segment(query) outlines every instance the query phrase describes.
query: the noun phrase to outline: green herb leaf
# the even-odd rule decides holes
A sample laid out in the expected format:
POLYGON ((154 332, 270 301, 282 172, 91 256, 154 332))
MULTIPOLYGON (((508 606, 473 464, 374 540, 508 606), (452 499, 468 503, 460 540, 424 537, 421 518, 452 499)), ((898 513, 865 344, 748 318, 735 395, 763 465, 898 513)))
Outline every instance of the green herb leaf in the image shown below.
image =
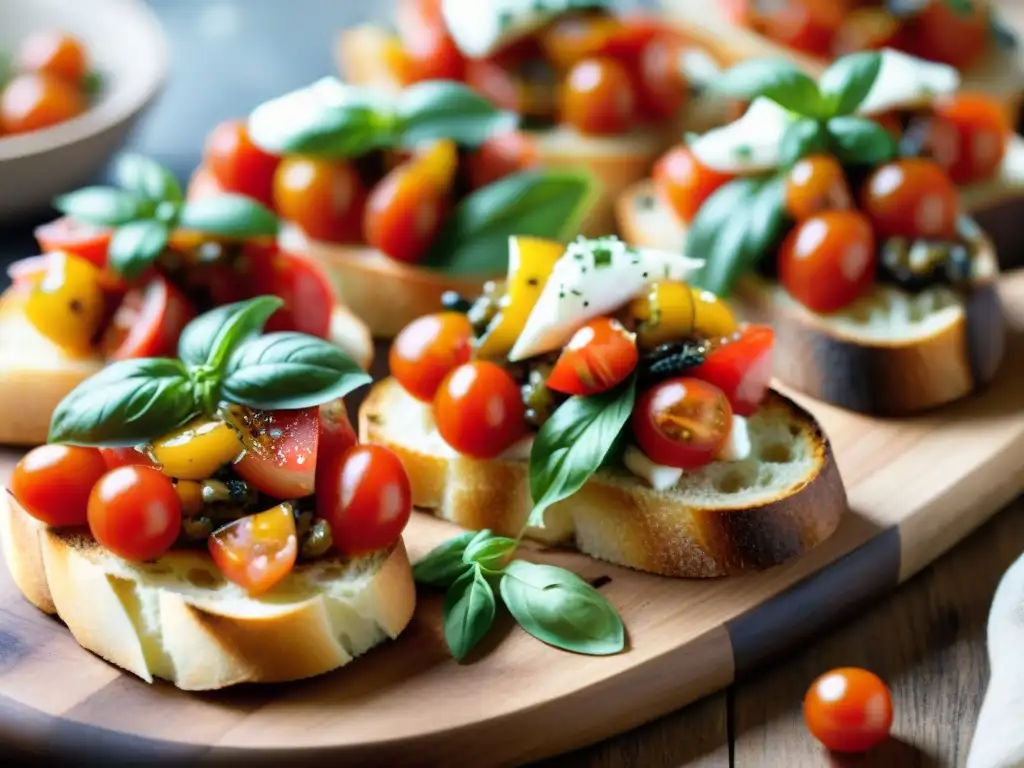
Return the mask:
POLYGON ((176 203, 183 201, 183 193, 179 182, 169 170, 158 163, 142 155, 132 153, 120 156, 115 169, 115 176, 120 187, 142 198, 156 202, 168 201, 176 203))
POLYGON ((482 530, 467 546, 463 555, 463 562, 468 565, 474 563, 482 567, 487 573, 499 573, 504 569, 519 543, 511 538, 496 536, 489 530, 482 530))
POLYGON ((845 115, 854 113, 867 96, 878 77, 882 61, 881 54, 876 51, 863 51, 844 56, 835 61, 819 78, 819 88, 828 107, 829 116, 845 115))
POLYGON ((81 85, 82 89, 89 98, 94 98, 102 92, 105 84, 105 77, 101 72, 94 70, 89 70, 84 76, 81 85))
POLYGON ((444 629, 446 641, 456 661, 464 659, 488 632, 494 621, 496 610, 496 601, 494 593, 479 565, 474 565, 471 569, 458 578, 446 592, 444 604, 444 629))
POLYGON ((625 632, 621 618, 604 596, 573 573, 557 567, 516 560, 507 567, 499 585, 501 595, 509 611, 525 631, 547 644, 566 650, 589 655, 611 655, 622 651, 625 646, 625 632))
POLYGON ((712 89, 722 94, 750 101, 761 95, 798 114, 810 117, 821 117, 825 104, 814 80, 793 63, 782 59, 751 59, 735 65, 723 73, 713 81, 712 89))
POLYGON ((507 268, 508 240, 513 235, 539 237, 565 241, 575 232, 595 201, 596 181, 585 171, 549 170, 519 172, 473 192, 458 204, 435 239, 422 264, 452 275, 491 275, 504 272, 507 268))
POLYGON ((222 194, 187 202, 183 206, 180 212, 179 225, 182 229, 192 230, 216 237, 241 239, 277 236, 279 228, 279 221, 274 213, 253 199, 238 194, 222 194))
POLYGON ((249 300, 218 307, 192 320, 183 330, 180 337, 178 350, 180 359, 189 366, 208 366, 215 371, 220 371, 233 351, 240 345, 260 333, 271 316, 285 303, 277 296, 261 296, 249 300))
POLYGON ((10 54, 5 51, 0 51, 0 92, 12 76, 13 76, 14 70, 10 54))
POLYGON ((464 552, 469 544, 478 535, 470 530, 450 539, 432 550, 427 556, 413 566, 413 576, 417 583, 429 586, 447 588, 472 567, 463 561, 464 552))
POLYGON ((407 88, 399 97, 397 111, 402 146, 412 147, 423 142, 448 138, 463 146, 476 147, 492 135, 508 131, 516 127, 519 118, 513 113, 498 109, 491 102, 459 82, 438 80, 424 82, 407 88))
POLYGON ((81 383, 59 403, 52 416, 49 437, 50 442, 92 446, 125 446, 136 445, 178 427, 199 411, 190 380, 182 362, 169 359, 143 358, 115 362, 81 383))
POLYGON ((973 0, 939 0, 945 3, 949 8, 959 15, 970 15, 974 9, 974 4, 973 0))
POLYGON ((860 164, 873 166, 889 161, 897 155, 897 143, 890 133, 878 123, 866 118, 848 115, 831 119, 827 124, 827 130, 835 155, 843 165, 860 164))
POLYGON ((132 193, 112 187, 91 186, 83 188, 57 197, 54 201, 53 206, 62 213, 80 222, 103 227, 113 227, 128 223, 140 217, 144 209, 144 201, 132 193))
POLYGON ((283 332, 253 338, 236 349, 229 359, 221 389, 222 395, 228 402, 259 409, 297 409, 311 407, 341 397, 373 380, 343 350, 327 341, 301 333, 283 332))
POLYGON ((167 245, 170 235, 170 229, 166 223, 152 219, 142 219, 119 226, 115 231, 108 247, 108 260, 112 268, 126 278, 133 279, 139 276, 154 263, 167 245))
POLYGON ((821 122, 810 118, 804 118, 791 123, 783 134, 780 144, 780 160, 782 167, 788 168, 804 157, 825 149, 828 145, 828 136, 821 122))
POLYGON ((628 420, 634 406, 636 385, 633 377, 609 392, 587 397, 574 396, 561 405, 545 423, 538 433, 531 450, 529 465, 530 488, 534 506, 530 514, 528 525, 543 528, 545 510, 553 504, 575 493, 601 466, 606 456, 612 449, 620 432, 628 420))

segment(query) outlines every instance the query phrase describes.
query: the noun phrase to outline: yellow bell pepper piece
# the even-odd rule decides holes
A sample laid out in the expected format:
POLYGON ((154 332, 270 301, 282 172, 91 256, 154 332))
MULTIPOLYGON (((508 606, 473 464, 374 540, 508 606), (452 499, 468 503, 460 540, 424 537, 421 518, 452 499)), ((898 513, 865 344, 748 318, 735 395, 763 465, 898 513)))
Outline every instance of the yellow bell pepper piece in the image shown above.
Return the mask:
POLYGON ((697 335, 708 338, 720 338, 733 334, 738 326, 735 317, 727 303, 712 293, 677 282, 659 282, 651 285, 647 294, 629 303, 628 314, 639 323, 636 328, 638 343, 642 348, 650 348, 675 341, 690 335, 697 335))
POLYGON ((223 466, 236 460, 243 452, 244 446, 237 431, 226 423, 222 421, 199 417, 156 441, 149 448, 148 453, 165 475, 183 480, 199 480, 208 478, 223 466))
POLYGON ((444 191, 451 188, 458 168, 458 148, 455 142, 449 139, 439 139, 417 150, 414 161, 436 189, 444 191))
POLYGON ((64 252, 54 252, 48 255, 49 262, 45 273, 40 276, 28 295, 25 305, 25 315, 39 332, 67 351, 77 354, 85 354, 90 352, 104 318, 106 308, 104 292, 101 286, 101 271, 89 261, 64 252))

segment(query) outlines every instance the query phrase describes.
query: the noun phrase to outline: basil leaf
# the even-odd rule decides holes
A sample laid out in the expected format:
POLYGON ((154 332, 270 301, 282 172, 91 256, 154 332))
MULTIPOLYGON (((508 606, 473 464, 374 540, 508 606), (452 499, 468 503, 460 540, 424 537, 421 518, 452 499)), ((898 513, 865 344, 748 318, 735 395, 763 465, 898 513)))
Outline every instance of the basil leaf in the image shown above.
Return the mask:
POLYGON ((475 539, 478 534, 468 531, 454 537, 435 548, 423 559, 414 565, 413 570, 414 580, 418 583, 429 586, 447 588, 457 579, 471 567, 464 562, 463 555, 469 543, 475 539))
POLYGON ((261 296, 252 299, 223 306, 207 312, 191 321, 183 330, 179 339, 178 351, 180 359, 189 366, 207 365, 219 371, 226 362, 230 354, 242 343, 261 332, 269 319, 285 302, 277 296, 261 296))
POLYGON ((80 222, 103 227, 113 227, 133 221, 143 213, 143 201, 130 192, 111 187, 92 186, 83 188, 57 197, 53 203, 54 207, 62 213, 80 222))
POLYGON ((477 564, 486 571, 492 573, 499 573, 504 569, 518 545, 517 541, 511 538, 496 536, 488 530, 483 530, 467 546, 463 555, 463 562, 468 565, 477 564))
POLYGON ((406 89, 399 97, 397 111, 402 146, 412 147, 423 142, 446 138, 464 146, 476 147, 494 134, 508 131, 516 127, 519 118, 513 113, 498 109, 491 102, 459 82, 439 80, 423 82, 406 89))
POLYGON ((822 95, 829 107, 828 111, 830 116, 848 115, 854 113, 867 96, 878 77, 882 62, 881 54, 876 51, 863 51, 844 56, 835 61, 819 78, 819 85, 822 95))
POLYGON ((277 236, 279 228, 279 222, 275 214, 257 201, 242 195, 232 194, 221 194, 186 202, 180 211, 179 226, 183 229, 192 230, 217 237, 245 239, 249 238, 277 236))
POLYGON ((517 560, 508 566, 499 586, 501 596, 509 611, 525 631, 545 643, 565 650, 591 655, 610 655, 622 651, 625 646, 625 632, 621 618, 604 596, 573 573, 560 568, 517 560))
POLYGON ((183 201, 183 193, 179 182, 169 170, 153 160, 138 154, 131 153, 120 157, 115 168, 115 176, 120 187, 144 199, 160 202, 164 201, 179 202, 183 201))
POLYGON ((108 260, 112 268, 127 279, 136 278, 152 265, 167 245, 171 231, 166 223, 152 219, 142 219, 119 226, 114 232, 108 248, 108 260))
POLYGON ((717 77, 712 84, 712 89, 722 94, 750 101, 761 96, 768 98, 785 108, 804 116, 813 117, 821 116, 825 105, 815 81, 792 62, 780 59, 752 59, 735 65, 717 77))
POLYGON ((574 396, 561 405, 545 423, 538 433, 530 453, 529 466, 530 489, 534 506, 530 514, 528 526, 543 527, 545 510, 553 504, 575 493, 600 467, 606 456, 612 449, 621 430, 628 420, 635 401, 635 379, 631 378, 616 388, 604 393, 587 397, 574 396))
POLYGON ((809 118, 804 118, 791 123, 785 130, 780 143, 780 160, 782 167, 790 167, 802 158, 826 148, 828 144, 827 134, 819 121, 809 118))
POLYGON ((455 660, 463 660, 485 635, 493 624, 496 611, 496 598, 479 565, 474 565, 471 569, 458 578, 446 592, 444 604, 444 631, 447 644, 455 660))
POLYGON ((970 15, 974 9, 974 0, 939 0, 944 3, 958 15, 970 15))
POLYGON ((492 275, 507 270, 508 239, 514 235, 539 237, 564 241, 574 234, 595 200, 596 182, 586 171, 546 170, 515 173, 470 194, 457 205, 431 246, 423 261, 422 265, 455 275, 492 275))
POLYGON ((170 359, 142 358, 115 362, 81 383, 59 403, 52 416, 49 437, 50 442, 92 446, 127 446, 136 445, 178 427, 199 411, 192 387, 183 363, 170 359))
POLYGON ((90 70, 84 74, 81 84, 81 87, 84 93, 91 98, 93 98, 100 94, 104 87, 105 83, 105 77, 101 72, 94 70, 90 70))
POLYGON ((340 348, 324 340, 301 333, 283 332, 256 337, 239 346, 229 359, 221 389, 223 397, 230 402, 258 409, 297 409, 315 406, 346 395, 355 389, 371 382, 371 378, 340 348))
POLYGON ((874 166, 891 160, 897 153, 897 143, 889 132, 879 124, 867 118, 852 116, 840 116, 827 121, 827 130, 836 156, 843 165, 858 164, 874 166))

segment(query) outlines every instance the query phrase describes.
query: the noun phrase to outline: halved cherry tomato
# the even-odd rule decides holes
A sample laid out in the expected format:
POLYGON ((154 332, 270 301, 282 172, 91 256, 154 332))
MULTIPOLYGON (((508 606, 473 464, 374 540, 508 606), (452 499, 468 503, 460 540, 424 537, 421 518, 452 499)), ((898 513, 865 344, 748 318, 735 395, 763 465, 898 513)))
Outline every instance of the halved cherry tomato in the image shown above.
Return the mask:
POLYGON ((774 333, 770 327, 759 325, 746 325, 723 343, 713 347, 702 364, 688 371, 688 375, 712 384, 722 391, 728 399, 735 415, 747 417, 755 413, 767 395, 771 382, 774 333))
POLYGON ((454 312, 442 312, 418 318, 401 330, 394 340, 389 351, 389 371, 409 394, 425 403, 432 401, 442 381, 454 368, 469 361, 471 354, 472 327, 465 314, 454 312))
POLYGON ((178 339, 183 329, 195 316, 195 311, 186 297, 166 278, 156 273, 143 287, 130 290, 116 311, 104 337, 103 346, 108 357, 113 360, 173 355, 177 347, 178 339))
POLYGON ((284 306, 275 313, 266 324, 266 331, 295 331, 323 338, 329 338, 335 299, 334 290, 323 268, 310 257, 273 248, 271 252, 251 261, 256 295, 275 295, 284 300, 284 306))
POLYGON ((335 548, 344 554, 354 556, 388 547, 399 538, 411 515, 412 501, 410 480, 399 457, 388 449, 378 445, 358 445, 338 457, 329 472, 329 481, 317 488, 317 514, 330 524, 335 548))
POLYGON ((182 517, 181 501, 170 479, 152 467, 133 465, 111 470, 101 477, 92 489, 88 503, 88 521, 91 532, 99 543, 118 556, 131 561, 147 561, 157 559, 169 550, 180 534, 182 517))
POLYGON ((437 187, 428 169, 414 159, 391 170, 371 192, 366 206, 363 227, 366 242, 397 261, 413 263, 422 258, 440 229, 449 202, 447 191, 437 187))
POLYGON ((28 278, 34 282, 27 296, 25 311, 26 317, 39 332, 68 351, 79 354, 91 351, 106 315, 107 305, 100 270, 92 263, 68 253, 56 252, 46 255, 45 272, 34 278, 28 278))
POLYGON ((988 178, 994 174, 1002 161, 1010 138, 1013 133, 1012 123, 1004 105, 991 97, 983 94, 962 92, 936 102, 934 109, 936 116, 951 127, 954 138, 954 158, 951 163, 943 164, 954 183, 962 185, 988 178))
POLYGON ((589 322, 576 332, 562 351, 546 383, 547 388, 564 394, 586 396, 606 391, 620 384, 635 370, 639 357, 635 336, 627 331, 617 319, 602 317, 589 322))
POLYGON ((50 30, 45 30, 30 35, 22 40, 15 55, 15 64, 17 69, 23 72, 45 73, 62 79, 72 84, 80 84, 87 72, 87 58, 85 49, 78 39, 68 34, 50 30))
POLYGON ((143 452, 133 447, 114 448, 106 447, 101 447, 99 451, 108 469, 112 470, 124 466, 136 465, 151 466, 155 466, 151 459, 143 452))
POLYGON ((560 111, 562 119, 583 135, 611 135, 627 132, 637 121, 637 93, 629 74, 622 64, 612 58, 592 58, 580 61, 568 72, 560 97, 560 111))
POLYGON ((827 748, 835 752, 850 753, 865 752, 888 738, 893 718, 891 695, 885 683, 876 675, 866 670, 857 668, 838 668, 816 679, 807 692, 803 705, 804 719, 811 734, 827 748))
POLYGON ((478 59, 471 59, 466 62, 466 81, 469 86, 499 107, 529 118, 544 119, 552 118, 557 110, 558 102, 557 74, 545 58, 536 38, 527 38, 509 46, 492 56, 478 59))
POLYGON ((671 150, 656 163, 653 172, 653 178, 656 191, 660 198, 667 203, 682 221, 690 223, 703 204, 715 191, 733 178, 733 176, 710 169, 699 162, 689 148, 683 144, 671 150))
POLYGON ((438 431, 447 444, 460 453, 478 459, 493 459, 526 434, 525 410, 519 386, 505 369, 491 362, 473 361, 462 365, 451 371, 438 388, 433 405, 433 413, 438 431))
POLYGON ((274 176, 273 187, 273 201, 280 216, 293 222, 311 238, 337 243, 356 243, 361 241, 361 227, 366 201, 366 191, 355 167, 346 161, 302 156, 290 156, 282 160, 274 176))
POLYGON ((6 86, 0 96, 0 132, 10 134, 25 133, 49 127, 76 117, 85 111, 87 105, 84 97, 75 86, 53 75, 45 73, 28 73, 15 76, 6 86))
POLYGON ((43 253, 58 251, 68 252, 91 262, 98 267, 103 268, 107 266, 107 252, 113 233, 111 229, 97 227, 77 221, 68 216, 64 216, 35 228, 34 235, 43 253))
POLYGON ((92 488, 107 471, 107 466, 97 449, 57 444, 46 444, 33 449, 19 460, 11 476, 10 491, 19 504, 32 516, 48 525, 56 527, 86 525, 89 498, 92 488))
POLYGON ((411 82, 437 79, 462 80, 465 67, 465 60, 449 34, 441 10, 442 0, 399 0, 396 10, 396 26, 403 45, 408 62, 408 75, 411 82))
POLYGON ((682 69, 682 57, 688 44, 680 35, 666 32, 657 35, 645 45, 637 60, 636 84, 639 107, 645 117, 655 120, 666 120, 675 117, 689 99, 689 85, 682 69))
POLYGON ((207 541, 211 556, 221 572, 226 578, 244 588, 253 596, 265 594, 284 579, 293 570, 298 554, 298 542, 293 510, 291 504, 283 503, 264 512, 240 518, 215 531, 207 541))
POLYGON ((248 196, 269 207, 273 207, 274 176, 281 159, 260 149, 251 140, 244 119, 225 120, 215 127, 206 140, 203 158, 205 166, 209 168, 224 190, 248 196))
POLYGON ((719 388, 705 381, 690 377, 679 377, 659 383, 644 393, 635 407, 631 419, 632 431, 639 447, 654 462, 667 466, 684 469, 695 469, 712 462, 728 440, 732 428, 733 414, 728 398, 719 388))
POLYGON ((770 4, 753 3, 748 12, 748 24, 756 31, 778 42, 804 52, 824 57, 829 55, 835 35, 849 11, 850 0, 783 0, 770 4))
POLYGON ((901 36, 901 46, 909 53, 920 58, 944 63, 962 70, 967 68, 979 59, 989 43, 989 4, 985 2, 972 2, 969 10, 964 13, 945 0, 931 0, 922 9, 905 20, 901 36))
POLYGON ((787 235, 780 248, 778 264, 780 282, 792 297, 813 311, 824 313, 834 312, 846 306, 864 294, 874 283, 876 262, 875 235, 867 218, 858 211, 825 211, 802 221, 787 235))
POLYGON ((242 459, 233 465, 237 475, 257 489, 277 499, 285 500, 305 497, 314 493, 319 437, 319 409, 314 407, 297 410, 257 411, 242 409, 231 413, 231 419, 240 431, 246 451, 242 459))
POLYGON ((786 178, 785 191, 785 207, 790 216, 796 221, 801 221, 825 210, 839 210, 851 208, 853 203, 852 195, 840 162, 830 155, 815 155, 800 159, 790 170, 786 178))
POLYGON ((888 163, 876 169, 864 185, 861 192, 861 207, 880 238, 899 236, 910 238, 953 238, 956 228, 956 221, 959 211, 959 199, 957 189, 945 171, 934 161, 922 158, 906 158, 888 163))
POLYGON ((345 403, 341 398, 321 405, 318 412, 318 438, 316 480, 315 487, 319 489, 324 485, 327 478, 324 473, 333 457, 340 456, 358 443, 357 436, 349 418, 345 403))
POLYGON ((535 167, 539 162, 539 152, 533 139, 523 131, 514 131, 494 136, 488 139, 468 157, 467 165, 471 188, 477 189, 487 186, 513 173, 535 167))
POLYGON ((192 174, 187 187, 185 196, 187 201, 193 201, 222 194, 227 191, 221 184, 210 168, 205 165, 200 165, 192 174))

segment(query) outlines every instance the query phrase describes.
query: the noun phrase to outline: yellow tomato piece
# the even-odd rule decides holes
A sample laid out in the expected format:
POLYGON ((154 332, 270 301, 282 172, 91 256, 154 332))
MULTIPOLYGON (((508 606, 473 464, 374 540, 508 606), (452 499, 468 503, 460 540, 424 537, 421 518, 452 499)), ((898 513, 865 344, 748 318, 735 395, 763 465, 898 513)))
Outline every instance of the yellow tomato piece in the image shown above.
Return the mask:
POLYGON ((156 441, 149 448, 148 453, 164 474, 182 480, 199 480, 208 478, 223 466, 236 460, 242 452, 244 447, 237 430, 222 421, 199 417, 156 441))
POLYGON ((736 318, 727 303, 712 293, 677 282, 661 282, 652 284, 646 295, 631 302, 627 311, 638 324, 636 328, 638 343, 642 348, 650 348, 675 341, 690 335, 697 335, 708 338, 719 338, 732 334, 737 328, 736 318))
POLYGON ((85 353, 90 351, 105 316, 105 298, 101 283, 101 271, 88 261, 64 252, 49 253, 47 268, 29 292, 25 305, 26 317, 39 332, 64 349, 76 353, 85 353))
POLYGON ((543 288, 554 267, 555 263, 565 252, 565 245, 554 241, 531 237, 514 237, 510 239, 509 263, 506 295, 502 298, 500 310, 479 342, 476 354, 482 358, 496 358, 509 352, 525 326, 527 318, 540 297, 543 288))
POLYGON ((431 143, 417 152, 415 162, 419 165, 435 187, 440 190, 449 190, 453 184, 459 161, 457 144, 449 139, 441 139, 431 143))

